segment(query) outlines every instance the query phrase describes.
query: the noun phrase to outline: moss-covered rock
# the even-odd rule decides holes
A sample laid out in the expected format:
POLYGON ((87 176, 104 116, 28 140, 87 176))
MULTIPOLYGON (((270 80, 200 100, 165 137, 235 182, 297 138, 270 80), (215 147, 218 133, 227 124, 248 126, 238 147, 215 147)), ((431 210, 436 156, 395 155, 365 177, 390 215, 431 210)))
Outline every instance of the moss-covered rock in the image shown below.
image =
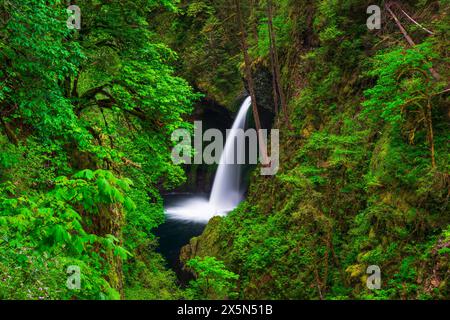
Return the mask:
POLYGON ((185 264, 191 259, 197 256, 201 257, 208 256, 214 256, 220 259, 220 234, 218 231, 218 227, 222 218, 218 216, 211 219, 207 225, 201 236, 192 238, 189 243, 183 247, 180 252, 180 259, 181 263, 185 264))

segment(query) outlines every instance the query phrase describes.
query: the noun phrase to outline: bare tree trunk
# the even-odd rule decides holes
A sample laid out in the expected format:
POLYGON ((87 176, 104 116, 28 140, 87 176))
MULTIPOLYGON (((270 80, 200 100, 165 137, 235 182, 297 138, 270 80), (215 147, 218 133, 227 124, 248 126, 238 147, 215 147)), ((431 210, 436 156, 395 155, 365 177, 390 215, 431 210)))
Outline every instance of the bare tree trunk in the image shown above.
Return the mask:
POLYGON ((432 109, 431 105, 430 96, 428 99, 426 112, 427 114, 427 118, 426 116, 427 121, 428 131, 429 140, 431 157, 432 165, 433 168, 436 168, 435 154, 434 137, 433 127, 432 120, 432 109))
POLYGON ((321 283, 319 274, 317 269, 318 268, 314 269, 314 273, 316 282, 316 284, 318 291, 320 300, 323 300, 323 296, 321 287, 321 283))
MULTIPOLYGON (((272 81, 273 93, 275 112, 276 116, 278 116, 279 110, 278 87, 276 78, 275 63, 274 52, 272 42, 269 36, 270 46, 270 59, 271 63, 272 81)), ((269 33, 271 29, 270 26, 272 25, 271 14, 271 3, 268 3, 268 10, 269 24, 268 22, 269 31, 269 33)))
POLYGON ((248 83, 250 93, 252 101, 252 106, 253 114, 258 135, 259 147, 261 152, 263 165, 270 165, 268 159, 266 146, 263 134, 261 130, 261 126, 254 87, 254 84, 251 72, 251 61, 248 53, 247 34, 243 23, 243 19, 239 0, 234 0, 236 8, 238 24, 240 29, 241 42, 241 46, 244 57, 246 79, 248 83))
POLYGON ((423 26, 415 20, 402 9, 398 3, 391 3, 396 6, 397 6, 402 13, 412 22, 428 33, 432 35, 434 34, 433 32, 423 26))
POLYGON ((271 58, 272 72, 272 85, 273 89, 274 107, 276 116, 278 116, 279 111, 278 108, 279 107, 278 104, 279 104, 278 97, 277 84, 276 82, 274 68, 273 61, 271 58))
MULTIPOLYGON (((389 4, 389 3, 385 5, 385 7, 394 20, 397 25, 408 43, 411 47, 415 46, 416 45, 412 38, 409 36, 407 32, 402 25, 397 17, 390 8, 391 4, 389 4)), ((433 68, 429 68, 429 70, 432 75, 434 79, 439 80, 441 79, 440 75, 433 68)), ((392 4, 394 4, 399 7, 399 5, 395 3, 392 4)))
POLYGON ((10 142, 17 146, 18 144, 18 140, 15 134, 7 122, 6 123, 0 115, 0 122, 3 126, 7 137, 10 142))
POLYGON ((258 0, 251 0, 251 13, 251 27, 253 35, 254 40, 257 44, 259 40, 258 33, 258 23, 257 12, 258 0))
POLYGON ((275 32, 273 26, 273 12, 272 1, 268 0, 267 4, 268 18, 268 24, 270 43, 270 53, 272 64, 273 73, 273 77, 275 77, 275 81, 277 88, 278 93, 280 98, 282 111, 283 113, 285 122, 289 129, 292 129, 289 119, 287 108, 286 101, 281 82, 281 77, 280 66, 277 53, 276 46, 276 41, 275 32))

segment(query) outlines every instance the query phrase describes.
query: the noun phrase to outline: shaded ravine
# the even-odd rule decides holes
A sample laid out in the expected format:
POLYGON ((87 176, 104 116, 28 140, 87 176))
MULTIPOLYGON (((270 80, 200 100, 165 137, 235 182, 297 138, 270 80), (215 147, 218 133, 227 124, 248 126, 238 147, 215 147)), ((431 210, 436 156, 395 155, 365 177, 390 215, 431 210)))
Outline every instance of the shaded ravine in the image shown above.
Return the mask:
POLYGON ((242 104, 234 122, 228 134, 215 177, 210 197, 206 194, 169 194, 164 197, 166 222, 159 226, 155 233, 159 240, 159 246, 158 250, 166 259, 169 267, 175 271, 182 283, 190 279, 190 275, 183 271, 179 259, 180 249, 194 237, 200 235, 211 218, 218 215, 225 215, 236 207, 243 199, 244 191, 242 187, 242 171, 244 164, 236 164, 237 154, 245 154, 245 142, 237 139, 238 131, 245 129, 247 115, 251 105, 251 98, 247 97, 242 104))

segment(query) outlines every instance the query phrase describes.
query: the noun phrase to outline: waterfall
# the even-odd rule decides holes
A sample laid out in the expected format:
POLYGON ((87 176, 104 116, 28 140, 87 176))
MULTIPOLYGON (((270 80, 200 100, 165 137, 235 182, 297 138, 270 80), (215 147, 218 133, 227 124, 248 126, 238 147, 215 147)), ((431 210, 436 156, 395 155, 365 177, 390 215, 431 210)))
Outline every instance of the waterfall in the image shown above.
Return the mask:
POLYGON ((241 152, 245 153, 245 141, 236 140, 239 131, 245 129, 245 124, 248 111, 251 105, 251 98, 248 96, 242 104, 231 129, 229 130, 224 149, 223 150, 213 184, 212 191, 209 200, 199 196, 190 197, 179 202, 170 205, 165 211, 167 215, 170 219, 191 222, 207 223, 213 216, 220 215, 224 215, 235 208, 242 199, 244 193, 240 190, 241 180, 241 168, 242 164, 237 164, 237 155, 241 152))
POLYGON ((240 153, 245 154, 245 141, 237 141, 237 131, 245 129, 246 117, 251 104, 251 97, 247 97, 241 106, 236 118, 228 135, 225 145, 215 177, 209 202, 211 207, 215 209, 217 213, 221 213, 230 211, 236 207, 242 199, 242 192, 240 191, 241 177, 241 165, 237 164, 237 157, 236 155, 240 153))

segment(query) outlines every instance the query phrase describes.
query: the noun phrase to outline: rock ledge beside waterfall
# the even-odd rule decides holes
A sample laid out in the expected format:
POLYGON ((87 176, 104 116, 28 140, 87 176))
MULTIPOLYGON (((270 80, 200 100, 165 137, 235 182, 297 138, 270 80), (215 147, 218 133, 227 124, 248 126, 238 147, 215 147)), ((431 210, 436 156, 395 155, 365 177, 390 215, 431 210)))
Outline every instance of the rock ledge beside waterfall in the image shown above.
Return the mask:
POLYGON ((222 245, 220 241, 224 240, 219 238, 219 233, 217 228, 220 224, 221 219, 224 219, 219 216, 214 216, 208 223, 203 232, 200 236, 192 238, 189 243, 181 248, 180 255, 180 261, 183 266, 183 269, 187 270, 186 263, 191 259, 197 256, 201 257, 208 256, 214 256, 220 258, 221 254, 220 254, 222 245))

